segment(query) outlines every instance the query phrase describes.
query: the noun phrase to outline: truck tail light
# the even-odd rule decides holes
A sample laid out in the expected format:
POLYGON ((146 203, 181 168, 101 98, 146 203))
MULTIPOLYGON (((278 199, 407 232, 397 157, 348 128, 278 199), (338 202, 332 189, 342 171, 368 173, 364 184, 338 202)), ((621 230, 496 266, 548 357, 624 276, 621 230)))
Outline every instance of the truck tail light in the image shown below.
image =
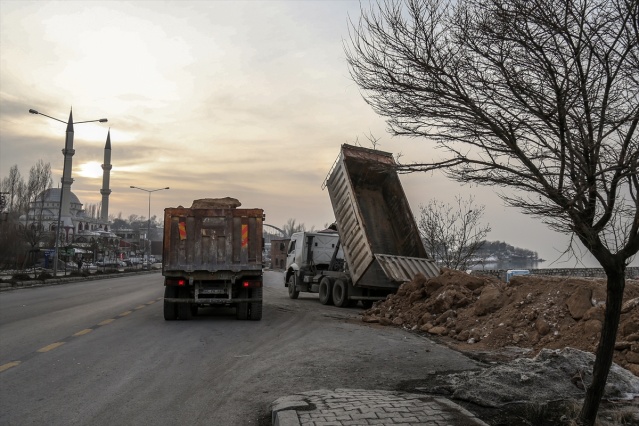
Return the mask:
POLYGON ((243 281, 242 283, 242 287, 245 288, 261 288, 262 286, 262 281, 243 281))
POLYGON ((175 285, 179 286, 183 286, 187 285, 187 280, 183 278, 166 278, 165 283, 166 286, 175 286, 175 285))

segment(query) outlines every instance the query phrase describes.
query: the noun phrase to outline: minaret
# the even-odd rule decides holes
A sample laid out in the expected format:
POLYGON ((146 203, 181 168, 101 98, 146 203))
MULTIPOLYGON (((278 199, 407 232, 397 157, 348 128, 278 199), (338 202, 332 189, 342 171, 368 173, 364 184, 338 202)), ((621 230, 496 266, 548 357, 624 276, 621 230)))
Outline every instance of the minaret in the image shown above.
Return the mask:
POLYGON ((102 164, 103 174, 103 183, 102 188, 99 192, 102 194, 101 215, 101 221, 106 224, 108 221, 108 210, 109 196, 111 192, 109 188, 110 182, 110 172, 112 168, 111 161, 111 151, 110 132, 110 128, 108 132, 104 153, 104 164, 102 164))
POLYGON ((67 126, 66 133, 65 147, 62 151, 64 157, 64 161, 62 181, 62 188, 60 212, 60 219, 62 223, 62 227, 72 227, 73 225, 70 216, 70 200, 71 186, 74 180, 71 176, 72 168, 72 158, 75 152, 73 147, 74 137, 74 129, 73 124, 72 109, 71 109, 67 126))

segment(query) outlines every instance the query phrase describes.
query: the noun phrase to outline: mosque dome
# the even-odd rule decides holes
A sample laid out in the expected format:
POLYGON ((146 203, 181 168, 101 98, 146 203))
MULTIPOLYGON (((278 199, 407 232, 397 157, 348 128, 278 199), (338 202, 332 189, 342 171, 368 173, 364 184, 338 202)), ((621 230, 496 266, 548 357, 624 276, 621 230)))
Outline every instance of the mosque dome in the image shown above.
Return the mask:
MULTIPOLYGON (((45 202, 53 202, 60 203, 61 189, 59 188, 51 188, 44 191, 38 199, 37 197, 37 201, 43 200, 45 202)), ((77 196, 72 192, 70 192, 70 203, 73 204, 81 204, 81 203, 77 196)))

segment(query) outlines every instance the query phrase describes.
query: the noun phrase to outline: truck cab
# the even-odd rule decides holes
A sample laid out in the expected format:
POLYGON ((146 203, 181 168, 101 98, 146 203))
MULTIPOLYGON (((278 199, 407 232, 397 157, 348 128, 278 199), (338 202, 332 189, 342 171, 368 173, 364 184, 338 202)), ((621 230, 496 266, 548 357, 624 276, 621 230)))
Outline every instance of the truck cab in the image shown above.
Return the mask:
POLYGON ((285 286, 289 287, 289 295, 293 293, 297 294, 301 291, 311 291, 310 286, 312 283, 309 278, 323 271, 334 270, 344 266, 344 255, 339 243, 339 234, 335 231, 328 230, 319 232, 299 232, 292 235, 289 243, 286 263, 285 286))
MULTIPOLYGON (((286 270, 297 270, 300 268, 314 267, 319 270, 328 269, 336 247, 338 245, 339 237, 336 231, 329 232, 299 232, 292 235, 288 248, 286 266, 286 270)), ((340 248, 337 255, 338 259, 343 260, 343 253, 340 248)))

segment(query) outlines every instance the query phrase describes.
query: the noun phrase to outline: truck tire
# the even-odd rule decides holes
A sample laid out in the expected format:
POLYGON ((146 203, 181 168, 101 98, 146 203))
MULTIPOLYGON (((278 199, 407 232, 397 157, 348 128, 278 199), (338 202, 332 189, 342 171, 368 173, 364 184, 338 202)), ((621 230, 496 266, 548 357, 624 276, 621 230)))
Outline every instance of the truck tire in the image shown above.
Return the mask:
MULTIPOLYGON (((177 319, 177 304, 173 302, 167 302, 165 299, 164 304, 164 319, 167 321, 173 321, 177 319)), ((164 298, 177 298, 177 287, 169 286, 165 286, 164 298)))
POLYGON ((289 276, 288 283, 288 292, 290 299, 297 299, 299 295, 299 291, 296 288, 296 276, 294 273, 289 276))
MULTIPOLYGON (((181 320, 191 320, 192 318, 191 303, 177 303, 178 318, 181 320)), ((190 290, 186 287, 180 287, 178 292, 179 298, 187 299, 190 298, 190 290)))
POLYGON ((319 287, 319 300, 321 304, 325 305, 329 305, 333 303, 332 296, 332 285, 331 281, 329 277, 323 277, 320 282, 319 287))
MULTIPOLYGON (((251 302, 249 308, 249 319, 255 321, 261 320, 262 316, 262 306, 263 304, 261 299, 259 302, 251 302)), ((262 298, 263 290, 262 288, 256 288, 252 290, 252 298, 262 298)))
POLYGON ((347 307, 348 303, 347 284, 342 280, 338 279, 333 282, 332 296, 334 305, 338 307, 347 307))
MULTIPOLYGON (((236 310, 236 318, 239 320, 247 320, 248 318, 249 302, 238 302, 236 310)), ((244 299, 248 298, 248 289, 242 288, 238 293, 238 297, 244 299)))

